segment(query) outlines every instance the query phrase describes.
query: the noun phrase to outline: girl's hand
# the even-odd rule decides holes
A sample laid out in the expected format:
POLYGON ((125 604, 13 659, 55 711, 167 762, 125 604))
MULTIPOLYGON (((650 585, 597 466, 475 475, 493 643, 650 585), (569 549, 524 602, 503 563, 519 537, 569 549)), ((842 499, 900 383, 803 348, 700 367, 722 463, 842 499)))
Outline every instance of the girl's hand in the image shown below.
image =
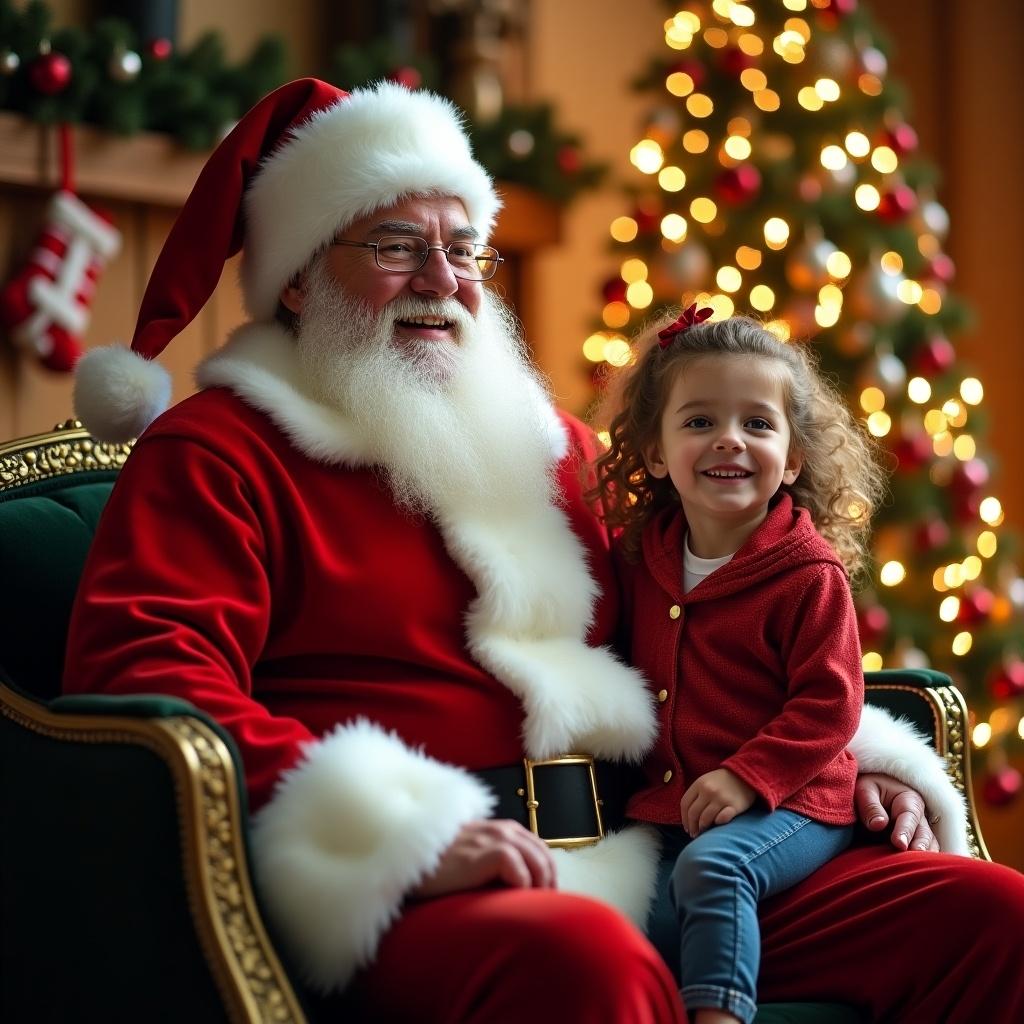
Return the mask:
POLYGON ((725 824, 751 807, 756 797, 756 791, 728 769, 721 768, 707 773, 697 779, 685 792, 680 803, 682 826, 689 836, 695 837, 712 826, 725 824))

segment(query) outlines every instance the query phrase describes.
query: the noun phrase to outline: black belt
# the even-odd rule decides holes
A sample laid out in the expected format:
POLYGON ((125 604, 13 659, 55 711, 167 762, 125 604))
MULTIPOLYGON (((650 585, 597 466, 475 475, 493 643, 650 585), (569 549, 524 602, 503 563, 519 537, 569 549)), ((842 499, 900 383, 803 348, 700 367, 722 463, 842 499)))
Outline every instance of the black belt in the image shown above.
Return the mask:
POLYGON ((479 770, 473 773, 494 791, 499 799, 491 817, 516 820, 553 847, 574 847, 591 845, 603 838, 605 831, 621 824, 626 790, 620 766, 596 761, 590 755, 571 754, 560 757, 542 760, 525 759, 518 764, 479 770))

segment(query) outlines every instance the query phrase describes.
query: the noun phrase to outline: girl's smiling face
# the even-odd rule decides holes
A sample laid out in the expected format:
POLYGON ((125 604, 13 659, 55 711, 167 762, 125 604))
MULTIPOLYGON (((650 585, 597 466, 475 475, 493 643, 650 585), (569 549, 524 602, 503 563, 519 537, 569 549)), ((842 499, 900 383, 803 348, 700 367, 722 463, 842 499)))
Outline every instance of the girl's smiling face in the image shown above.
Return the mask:
POLYGON ((691 551, 704 558, 733 553, 765 518, 769 502, 782 484, 793 484, 801 469, 800 455, 792 450, 791 431, 785 411, 786 366, 779 362, 749 355, 702 355, 686 362, 675 380, 662 413, 659 436, 645 451, 646 468, 654 477, 670 479, 681 500, 690 531, 691 551))

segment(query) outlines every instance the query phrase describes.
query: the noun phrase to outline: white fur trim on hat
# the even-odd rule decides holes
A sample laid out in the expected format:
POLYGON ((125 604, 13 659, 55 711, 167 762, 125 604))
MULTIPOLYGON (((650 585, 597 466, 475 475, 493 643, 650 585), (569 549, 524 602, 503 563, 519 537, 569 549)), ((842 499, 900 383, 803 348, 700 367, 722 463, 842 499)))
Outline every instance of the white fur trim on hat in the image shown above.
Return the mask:
POLYGON ((373 960, 380 939, 397 916, 406 893, 433 869, 464 823, 489 816, 495 798, 481 782, 463 770, 441 763, 405 745, 399 737, 363 719, 341 727, 306 748, 304 759, 281 780, 270 802, 254 816, 252 839, 254 867, 262 895, 308 982, 322 991, 343 988, 357 968, 373 960))
POLYGON ((171 392, 171 378, 162 366, 137 354, 124 346, 115 345, 90 350, 76 363, 73 402, 77 416, 96 439, 109 442, 122 442, 138 437, 155 418, 169 406, 171 392))
POLYGON ((470 222, 484 242, 489 237, 500 203, 489 175, 473 157, 458 110, 450 101, 429 92, 412 91, 393 83, 380 83, 372 88, 356 90, 335 105, 312 116, 266 159, 245 194, 246 232, 241 278, 247 307, 254 320, 268 320, 274 313, 281 290, 312 254, 350 223, 412 195, 454 196, 464 202, 470 222))

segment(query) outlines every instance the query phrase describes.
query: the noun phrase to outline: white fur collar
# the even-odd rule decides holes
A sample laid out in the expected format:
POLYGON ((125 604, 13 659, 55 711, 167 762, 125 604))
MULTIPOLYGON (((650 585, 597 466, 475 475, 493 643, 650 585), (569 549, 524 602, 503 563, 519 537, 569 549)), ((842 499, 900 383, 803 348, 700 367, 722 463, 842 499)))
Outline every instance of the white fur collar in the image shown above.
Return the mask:
MULTIPOLYGON (((554 497, 550 503, 519 511, 516 517, 485 515, 468 506, 438 510, 434 518, 450 555, 475 584, 478 593, 466 616, 467 643, 475 658, 519 697, 525 710, 524 747, 530 757, 542 758, 579 750, 610 759, 639 759, 653 741, 657 724, 644 678, 605 649, 591 648, 585 640, 598 592, 586 565, 586 552, 554 497)), ((318 461, 347 466, 368 465, 370 447, 349 418, 316 402, 302 387, 291 336, 276 324, 248 324, 235 332, 224 347, 205 360, 196 373, 201 387, 224 386, 267 415, 303 454, 318 461)), ((545 395, 538 388, 535 396, 548 428, 552 463, 569 451, 568 433, 545 395)))

